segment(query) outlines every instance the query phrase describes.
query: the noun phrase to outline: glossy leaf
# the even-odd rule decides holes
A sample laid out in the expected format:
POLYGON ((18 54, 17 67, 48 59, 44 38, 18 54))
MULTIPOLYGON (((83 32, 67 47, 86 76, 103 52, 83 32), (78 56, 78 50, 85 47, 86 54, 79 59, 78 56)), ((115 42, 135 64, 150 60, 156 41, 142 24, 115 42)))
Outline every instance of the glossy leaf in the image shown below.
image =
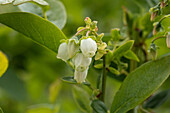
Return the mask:
POLYGON ((85 113, 90 113, 91 112, 90 103, 90 97, 87 92, 79 87, 75 86, 73 89, 73 95, 76 102, 81 110, 85 113))
POLYGON ((96 113, 107 113, 107 109, 105 105, 102 101, 98 100, 93 100, 91 104, 91 106, 96 113))
POLYGON ((168 99, 170 96, 170 89, 168 90, 166 90, 159 93, 150 97, 146 103, 144 104, 144 108, 156 108, 163 104, 167 99, 168 101, 168 99))
POLYGON ((60 40, 65 38, 66 40, 66 37, 60 29, 50 22, 40 17, 33 14, 22 12, 18 12, 16 13, 12 13, 0 14, 0 23, 4 24, 4 25, 8 26, 30 38, 34 41, 43 46, 57 53, 58 52, 58 48, 60 43, 60 40))
POLYGON ((124 113, 133 108, 139 104, 151 95, 154 91, 160 87, 163 82, 167 79, 170 73, 170 55, 168 55, 164 57, 155 61, 152 61, 144 64, 128 75, 122 84, 113 101, 111 109, 111 113, 124 113))
POLYGON ((139 59, 133 51, 130 50, 126 52, 124 56, 126 58, 137 61, 138 63, 139 61, 139 59))
MULTIPOLYGON (((65 8, 63 4, 62 3, 62 2, 55 0, 47 0, 48 4, 49 2, 50 7, 48 11, 46 12, 47 18, 47 19, 53 23, 58 27, 61 29, 63 28, 66 23, 66 21, 67 17, 65 8)), ((30 3, 24 3, 26 4, 22 4, 18 6, 21 10, 21 11, 26 12, 28 12, 36 14, 40 16, 43 16, 43 12, 41 8, 38 5, 30 3)))
POLYGON ((8 60, 6 56, 3 52, 0 51, 0 77, 4 74, 8 67, 8 60))
POLYGON ((123 56, 127 51, 131 49, 134 43, 134 42, 135 41, 132 40, 128 41, 124 44, 116 49, 113 53, 113 59, 115 59, 115 58, 123 56))

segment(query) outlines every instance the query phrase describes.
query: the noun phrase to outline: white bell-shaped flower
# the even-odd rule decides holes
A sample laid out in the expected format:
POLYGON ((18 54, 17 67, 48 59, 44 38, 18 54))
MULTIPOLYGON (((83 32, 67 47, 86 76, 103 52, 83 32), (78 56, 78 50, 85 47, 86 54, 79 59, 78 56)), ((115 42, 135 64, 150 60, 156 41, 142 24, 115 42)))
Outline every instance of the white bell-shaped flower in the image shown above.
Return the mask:
POLYGON ((80 48, 82 52, 86 57, 90 57, 90 58, 94 56, 97 50, 97 46, 96 42, 92 39, 90 38, 86 38, 88 39, 82 39, 81 41, 80 48))
POLYGON ((77 53, 79 49, 79 45, 76 43, 75 39, 70 39, 68 43, 68 52, 69 58, 71 58, 77 53))
POLYGON ((88 67, 86 70, 82 71, 75 70, 74 75, 74 79, 78 82, 76 83, 80 83, 85 82, 86 76, 87 78, 88 69, 88 67))
POLYGON ((65 41, 64 43, 61 43, 59 47, 58 52, 57 58, 61 59, 66 62, 69 58, 68 51, 68 45, 65 41))
POLYGON ((170 32, 169 32, 166 38, 167 47, 170 48, 170 32))
POLYGON ((75 65, 75 70, 80 71, 82 72, 88 68, 92 60, 92 58, 85 57, 82 53, 77 53, 79 54, 76 54, 75 58, 74 56, 72 60, 74 65, 75 65))

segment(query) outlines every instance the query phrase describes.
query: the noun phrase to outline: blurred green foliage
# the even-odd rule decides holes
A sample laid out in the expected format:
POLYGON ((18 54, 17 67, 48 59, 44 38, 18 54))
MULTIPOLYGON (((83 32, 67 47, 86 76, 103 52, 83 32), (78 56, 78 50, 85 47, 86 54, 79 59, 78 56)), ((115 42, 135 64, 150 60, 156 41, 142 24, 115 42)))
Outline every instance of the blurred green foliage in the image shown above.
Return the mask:
MULTIPOLYGON (((7 71, 0 80, 0 105, 5 113, 25 113, 29 106, 38 104, 42 104, 47 103, 50 105, 55 103, 55 104, 59 110, 59 113, 81 113, 80 109, 76 105, 72 93, 72 85, 61 82, 61 86, 57 86, 56 80, 60 82, 60 78, 64 76, 73 76, 73 70, 62 61, 56 58, 55 54, 40 46, 33 42, 29 39, 22 35, 0 24, 0 49, 7 54, 9 61, 9 67, 7 71), (56 96, 56 101, 54 97, 50 98, 49 96, 52 89, 57 89, 56 96), (50 99, 54 98, 54 100, 50 99)), ((66 25, 63 29, 63 31, 66 35, 70 37, 76 33, 76 29, 80 26, 84 26, 84 18, 89 16, 93 20, 99 21, 98 27, 100 32, 109 33, 112 28, 120 27, 121 29, 123 26, 123 13, 122 6, 126 7, 134 16, 134 18, 140 18, 139 14, 143 16, 147 11, 148 13, 150 7, 152 7, 157 4, 159 0, 94 0, 90 1, 86 0, 61 0, 66 8, 67 14, 67 21, 66 25)), ((108 94, 106 98, 106 104, 107 108, 111 107, 112 100, 116 92, 120 86, 121 82, 109 77, 108 78, 106 93, 108 94), (112 90, 109 88, 112 87, 112 90)), ((95 82, 98 78, 100 71, 95 69, 93 67, 89 70, 88 79, 96 88, 97 83, 95 82)), ((162 55, 166 53, 170 52, 170 50, 166 48, 164 39, 160 39, 160 41, 155 43, 161 48, 158 51, 158 56, 162 55)), ((170 109, 170 99, 160 107, 154 110, 157 113, 169 113, 170 109)), ((19 10, 16 6, 8 5, 4 6, 0 5, 0 13, 9 12, 14 12, 19 10)), ((158 91, 160 91, 168 89, 170 85, 170 77, 166 81, 158 91)), ((153 38, 146 39, 148 47, 149 48, 150 43, 153 38)), ((151 31, 148 26, 146 29, 151 31)), ((147 24, 145 21, 141 24, 147 24)))

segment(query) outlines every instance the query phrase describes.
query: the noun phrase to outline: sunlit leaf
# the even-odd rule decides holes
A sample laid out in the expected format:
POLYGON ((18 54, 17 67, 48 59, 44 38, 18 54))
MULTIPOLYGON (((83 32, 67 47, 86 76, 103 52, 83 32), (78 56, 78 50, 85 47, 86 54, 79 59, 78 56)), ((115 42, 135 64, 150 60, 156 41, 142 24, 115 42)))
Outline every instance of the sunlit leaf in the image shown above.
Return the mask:
POLYGON ((162 58, 155 61, 152 61, 144 64, 128 75, 122 84, 119 90, 115 96, 113 101, 111 109, 111 113, 123 113, 133 108, 139 104, 151 95, 154 91, 160 87, 163 82, 167 79, 170 73, 170 55, 163 57, 162 58))
POLYGON ((15 13, 10 13, 0 14, 0 23, 1 23, 12 28, 17 31, 23 34, 39 44, 57 53, 61 38, 62 39, 66 39, 66 37, 62 31, 60 29, 50 22, 40 17, 33 14, 22 12, 19 12, 15 13))
POLYGON ((0 51, 0 77, 4 74, 8 67, 8 60, 6 56, 3 52, 0 51))

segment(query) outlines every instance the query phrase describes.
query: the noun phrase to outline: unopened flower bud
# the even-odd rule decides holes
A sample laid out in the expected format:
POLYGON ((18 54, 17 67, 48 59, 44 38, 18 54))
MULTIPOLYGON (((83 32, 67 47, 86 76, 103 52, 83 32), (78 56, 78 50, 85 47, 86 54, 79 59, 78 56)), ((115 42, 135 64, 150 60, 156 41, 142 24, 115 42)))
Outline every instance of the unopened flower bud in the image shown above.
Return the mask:
POLYGON ((151 54, 153 60, 155 60, 157 56, 157 48, 155 44, 153 43, 151 43, 149 50, 149 51, 151 54))
POLYGON ((75 57, 72 58, 74 59, 72 59, 75 66, 75 70, 83 72, 84 71, 88 68, 91 62, 92 58, 88 58, 83 55, 82 53, 78 53, 78 55, 77 53, 75 57))
POLYGON ((75 39, 70 39, 68 43, 68 52, 69 58, 71 58, 78 52, 79 48, 78 44, 76 43, 75 39))
POLYGON ((169 32, 166 38, 166 43, 168 48, 170 48, 170 32, 169 32))
POLYGON ((80 48, 82 52, 86 57, 90 57, 90 58, 94 56, 97 50, 97 45, 95 41, 90 38, 86 38, 88 39, 82 39, 81 41, 80 48))
POLYGON ((97 23, 97 21, 93 21, 91 25, 92 30, 93 29, 96 29, 98 21, 97 23))
POLYGON ((86 27, 90 28, 91 23, 91 19, 88 17, 86 17, 84 21, 85 21, 86 25, 86 27))
POLYGON ((85 82, 86 76, 87 78, 88 69, 88 67, 86 70, 82 71, 75 70, 74 75, 74 79, 78 82, 76 83, 80 83, 85 82))
POLYGON ((61 43, 59 47, 57 58, 64 60, 62 61, 67 61, 69 59, 68 50, 68 45, 65 41, 64 43, 61 43))

